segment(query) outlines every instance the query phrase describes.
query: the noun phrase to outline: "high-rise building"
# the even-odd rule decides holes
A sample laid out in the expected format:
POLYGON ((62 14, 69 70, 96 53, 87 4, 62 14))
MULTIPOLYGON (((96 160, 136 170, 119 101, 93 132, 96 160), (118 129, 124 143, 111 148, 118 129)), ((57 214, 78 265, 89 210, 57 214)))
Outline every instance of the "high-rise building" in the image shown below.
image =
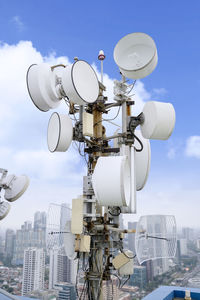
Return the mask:
POLYGON ((49 289, 53 289, 55 286, 55 284, 62 282, 62 283, 66 283, 66 282, 70 283, 74 282, 73 277, 73 273, 74 261, 69 259, 65 254, 63 248, 58 248, 50 249, 50 257, 49 276, 49 289))
POLYGON ((75 286, 73 284, 69 283, 59 283, 55 285, 55 288, 59 290, 58 294, 58 298, 56 299, 61 300, 76 300, 76 295, 75 286))
POLYGON ((46 227, 46 213, 44 212, 37 211, 34 215, 34 231, 37 231, 39 229, 45 229, 46 227))
POLYGON ((5 243, 5 253, 6 257, 12 259, 14 252, 15 236, 15 232, 13 230, 9 229, 6 230, 5 243))
POLYGON ((22 292, 22 296, 27 295, 33 291, 36 290, 41 290, 44 288, 44 284, 45 264, 45 254, 43 249, 31 248, 29 248, 24 251, 24 258, 23 273, 22 292))
POLYGON ((24 252, 24 250, 30 247, 42 248, 45 249, 46 247, 46 213, 44 212, 36 212, 34 216, 34 227, 32 227, 32 223, 30 221, 26 221, 21 227, 21 229, 16 231, 16 238, 12 263, 16 265, 18 265, 23 264, 24 252))
POLYGON ((134 272, 130 277, 129 284, 133 286, 137 286, 141 289, 144 289, 146 285, 147 281, 146 274, 146 267, 142 266, 134 266, 134 272))
POLYGON ((146 274, 147 282, 152 281, 154 276, 154 272, 153 261, 151 260, 149 260, 144 262, 143 261, 142 266, 146 267, 146 274))
POLYGON ((182 232, 183 238, 187 240, 187 242, 192 241, 194 238, 194 230, 192 228, 184 227, 183 229, 182 227, 182 232))
POLYGON ((181 251, 180 244, 180 240, 177 240, 177 245, 175 258, 178 265, 181 263, 181 251))
POLYGON ((180 239, 180 249, 181 257, 183 255, 187 255, 188 254, 187 243, 187 239, 180 239))

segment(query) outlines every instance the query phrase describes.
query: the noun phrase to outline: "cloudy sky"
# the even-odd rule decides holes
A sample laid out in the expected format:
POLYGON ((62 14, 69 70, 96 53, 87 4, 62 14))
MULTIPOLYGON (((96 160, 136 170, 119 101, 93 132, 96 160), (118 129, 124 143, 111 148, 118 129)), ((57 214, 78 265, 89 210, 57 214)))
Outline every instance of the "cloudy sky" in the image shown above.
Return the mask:
MULTIPOLYGON (((200 227, 199 215, 200 205, 200 123, 199 115, 200 107, 200 62, 199 58, 200 48, 200 1, 144 1, 102 1, 98 3, 94 1, 66 1, 62 0, 52 1, 25 0, 17 1, 0 1, 0 153, 0 167, 8 169, 9 173, 26 174, 30 177, 30 186, 25 195, 12 204, 12 208, 9 214, 1 223, 1 228, 18 228, 26 220, 31 220, 36 210, 47 211, 49 203, 71 202, 72 198, 81 194, 82 178, 86 171, 86 166, 73 145, 66 153, 48 153, 46 138, 47 126, 49 118, 53 111, 43 113, 34 107, 28 95, 25 80, 27 69, 30 64, 45 62, 52 64, 58 63, 71 64, 75 56, 85 60, 92 64, 99 75, 98 50, 103 49, 106 56, 104 63, 104 82, 107 87, 107 95, 112 101, 113 79, 120 79, 118 68, 113 59, 113 49, 118 40, 125 35, 132 32, 144 32, 152 36, 156 43, 159 57, 158 64, 154 72, 143 80, 136 82, 133 99, 137 102, 132 114, 141 111, 145 102, 151 100, 173 103, 176 111, 176 127, 169 141, 151 141, 152 156, 150 173, 148 181, 143 191, 138 192, 138 214, 134 216, 128 216, 128 220, 136 221, 141 214, 172 214, 176 216, 178 226, 189 226, 200 227)), ((67 108, 64 103, 55 111, 67 113, 67 108)), ((109 127, 109 132, 114 132, 117 127, 109 127)))

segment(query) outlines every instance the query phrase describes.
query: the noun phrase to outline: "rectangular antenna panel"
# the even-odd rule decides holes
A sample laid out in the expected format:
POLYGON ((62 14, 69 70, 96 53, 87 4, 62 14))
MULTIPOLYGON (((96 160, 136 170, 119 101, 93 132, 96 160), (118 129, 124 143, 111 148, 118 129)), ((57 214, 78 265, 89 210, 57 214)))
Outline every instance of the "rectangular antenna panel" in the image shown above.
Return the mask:
POLYGON ((90 252, 90 245, 91 237, 88 235, 83 235, 82 237, 81 235, 80 246, 80 252, 90 252))
POLYGON ((83 112, 83 135, 86 136, 93 137, 93 115, 89 113, 85 112, 83 112))
POLYGON ((119 269, 120 268, 124 265, 128 263, 128 262, 131 260, 122 253, 118 255, 112 260, 112 263, 115 269, 119 269))
POLYGON ((71 228, 71 232, 74 234, 82 234, 83 228, 83 199, 81 198, 77 198, 79 199, 72 199, 72 211, 71 228))

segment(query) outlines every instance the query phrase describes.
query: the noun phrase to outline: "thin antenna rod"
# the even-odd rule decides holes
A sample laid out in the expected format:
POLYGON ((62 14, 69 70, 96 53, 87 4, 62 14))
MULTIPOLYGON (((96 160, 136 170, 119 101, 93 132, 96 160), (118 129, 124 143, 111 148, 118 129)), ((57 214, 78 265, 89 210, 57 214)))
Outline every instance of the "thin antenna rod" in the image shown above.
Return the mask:
POLYGON ((103 61, 105 58, 104 52, 105 51, 101 50, 99 52, 98 58, 101 62, 101 82, 103 85, 103 61))

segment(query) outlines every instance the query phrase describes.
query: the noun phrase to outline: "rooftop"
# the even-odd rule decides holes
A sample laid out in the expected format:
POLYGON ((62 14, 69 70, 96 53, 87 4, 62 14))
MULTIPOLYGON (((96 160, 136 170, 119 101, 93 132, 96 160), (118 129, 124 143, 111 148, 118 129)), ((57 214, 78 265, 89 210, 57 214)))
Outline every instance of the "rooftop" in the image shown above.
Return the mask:
POLYGON ((150 294, 143 298, 143 300, 179 300, 184 299, 186 290, 190 290, 192 300, 200 300, 200 289, 194 288, 181 287, 171 286, 161 286, 150 294))

